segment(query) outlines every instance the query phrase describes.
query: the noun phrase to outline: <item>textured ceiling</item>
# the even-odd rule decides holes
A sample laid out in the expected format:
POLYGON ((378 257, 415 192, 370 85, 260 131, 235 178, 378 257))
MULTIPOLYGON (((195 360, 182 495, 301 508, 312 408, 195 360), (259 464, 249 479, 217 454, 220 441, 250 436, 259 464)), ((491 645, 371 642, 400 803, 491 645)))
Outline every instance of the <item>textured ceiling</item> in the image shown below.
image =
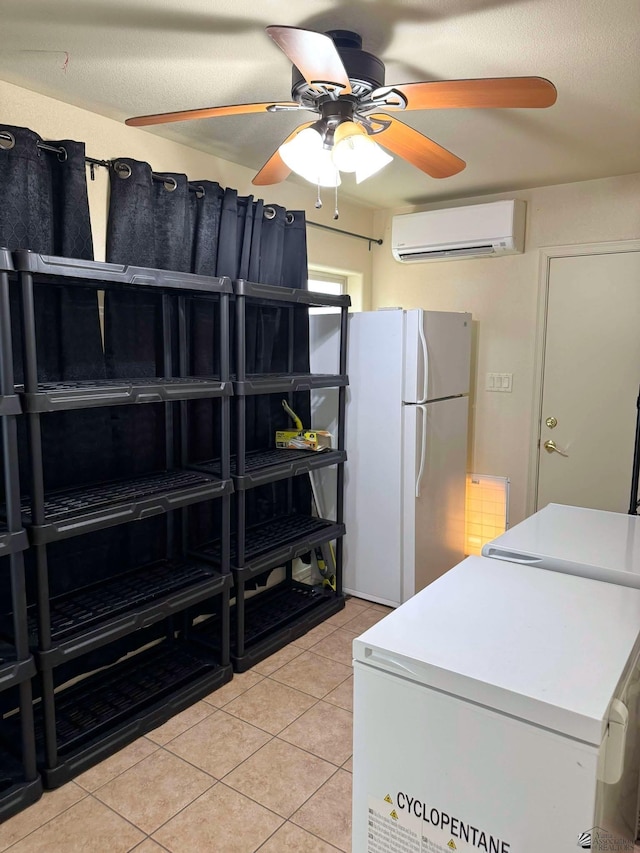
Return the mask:
MULTIPOLYGON (((558 89, 558 103, 546 110, 434 110, 408 113, 400 118, 467 161, 467 169, 453 177, 436 181, 397 158, 378 175, 358 186, 348 175, 341 193, 371 206, 392 207, 640 171, 640 3, 636 0, 372 0, 350 2, 262 0, 1 0, 0 78, 120 120, 133 115, 237 103, 290 99, 291 65, 264 32, 269 24, 298 26, 316 30, 351 29, 362 35, 364 49, 376 54, 386 63, 386 83, 482 77, 538 75, 550 79, 558 89)), ((158 126, 148 130, 258 170, 302 118, 288 114, 260 114, 158 126)))

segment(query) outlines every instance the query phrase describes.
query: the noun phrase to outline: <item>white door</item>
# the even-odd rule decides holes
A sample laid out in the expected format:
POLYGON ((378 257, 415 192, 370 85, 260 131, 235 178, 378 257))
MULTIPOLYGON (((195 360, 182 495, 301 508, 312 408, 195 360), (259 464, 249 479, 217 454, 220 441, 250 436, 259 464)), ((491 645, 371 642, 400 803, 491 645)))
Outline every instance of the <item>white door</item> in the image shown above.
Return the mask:
POLYGON ((554 502, 626 513, 629 505, 637 401, 640 378, 640 251, 552 258, 550 264, 540 434, 537 500, 538 509, 554 502), (547 442, 555 442, 557 451, 548 446, 547 442))

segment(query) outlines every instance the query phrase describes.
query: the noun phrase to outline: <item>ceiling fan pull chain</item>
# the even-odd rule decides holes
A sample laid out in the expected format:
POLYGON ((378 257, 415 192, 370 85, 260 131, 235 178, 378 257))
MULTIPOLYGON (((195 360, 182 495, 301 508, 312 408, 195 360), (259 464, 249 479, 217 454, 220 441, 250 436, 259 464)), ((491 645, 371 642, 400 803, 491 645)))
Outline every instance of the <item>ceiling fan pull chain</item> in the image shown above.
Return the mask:
POLYGON ((334 221, 339 219, 338 200, 338 187, 336 183, 335 190, 335 207, 333 217, 334 221))
POLYGON ((317 188, 317 196, 315 204, 315 208, 318 209, 322 208, 322 202, 320 192, 320 184, 318 181, 317 188))

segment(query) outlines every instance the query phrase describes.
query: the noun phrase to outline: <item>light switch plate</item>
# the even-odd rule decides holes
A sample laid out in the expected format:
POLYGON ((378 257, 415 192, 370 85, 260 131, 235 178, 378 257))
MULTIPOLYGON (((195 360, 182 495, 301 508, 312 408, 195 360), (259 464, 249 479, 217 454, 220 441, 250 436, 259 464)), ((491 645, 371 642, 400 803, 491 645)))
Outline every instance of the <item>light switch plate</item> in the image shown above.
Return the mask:
POLYGON ((513 373, 486 373, 486 381, 485 390, 490 391, 511 393, 512 389, 513 373))

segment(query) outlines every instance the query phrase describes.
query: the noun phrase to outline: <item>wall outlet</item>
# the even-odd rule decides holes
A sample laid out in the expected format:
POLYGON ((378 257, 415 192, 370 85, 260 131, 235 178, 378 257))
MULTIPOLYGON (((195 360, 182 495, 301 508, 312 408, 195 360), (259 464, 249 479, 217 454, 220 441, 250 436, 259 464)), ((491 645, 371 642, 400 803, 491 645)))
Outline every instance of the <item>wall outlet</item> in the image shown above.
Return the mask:
POLYGON ((487 373, 485 391, 506 392, 510 393, 512 390, 513 373, 487 373))

